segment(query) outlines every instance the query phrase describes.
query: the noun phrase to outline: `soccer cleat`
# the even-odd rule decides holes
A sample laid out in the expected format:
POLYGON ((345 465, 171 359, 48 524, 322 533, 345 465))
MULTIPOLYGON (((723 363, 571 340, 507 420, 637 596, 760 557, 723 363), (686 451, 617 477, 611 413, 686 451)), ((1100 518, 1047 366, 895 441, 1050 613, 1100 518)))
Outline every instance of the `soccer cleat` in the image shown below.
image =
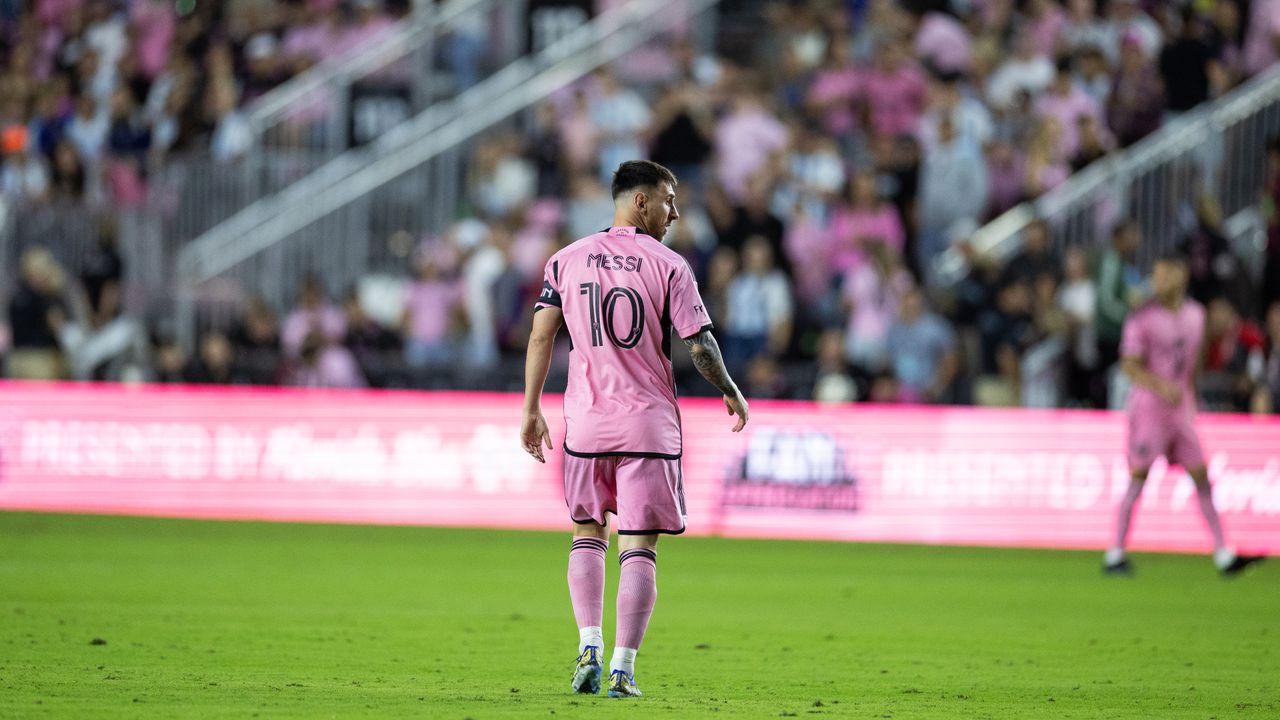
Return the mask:
POLYGON ((1119 560, 1113 563, 1104 563, 1103 568, 1104 574, 1108 576, 1133 576, 1133 568, 1127 557, 1119 560))
POLYGON ((636 685, 633 676, 629 675, 624 670, 612 670, 610 677, 610 682, 608 692, 608 698, 640 697, 643 695, 636 685))
POLYGON ((571 686, 573 692, 584 694, 596 694, 600 690, 602 674, 602 666, 599 660, 599 648, 595 646, 587 646, 577 658, 576 664, 571 686))
POLYGON ((1259 555, 1236 555, 1230 564, 1220 569, 1221 574, 1225 577, 1233 577, 1239 575, 1247 568, 1265 559, 1265 556, 1259 555))

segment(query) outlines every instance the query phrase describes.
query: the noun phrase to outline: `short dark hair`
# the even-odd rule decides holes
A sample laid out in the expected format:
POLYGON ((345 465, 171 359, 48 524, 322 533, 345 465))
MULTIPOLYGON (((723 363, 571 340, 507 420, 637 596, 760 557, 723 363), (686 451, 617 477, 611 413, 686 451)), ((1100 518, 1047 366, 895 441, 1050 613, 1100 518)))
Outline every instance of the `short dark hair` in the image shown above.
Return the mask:
POLYGON ((625 193, 644 187, 655 187, 664 182, 669 183, 673 188, 678 184, 673 172, 658 163, 646 160, 624 161, 615 172, 612 184, 612 196, 615 200, 625 193))
POLYGON ((1155 262, 1162 263, 1179 265, 1185 267, 1188 265, 1188 259, 1186 253, 1176 249, 1172 249, 1161 253, 1155 258, 1155 262))

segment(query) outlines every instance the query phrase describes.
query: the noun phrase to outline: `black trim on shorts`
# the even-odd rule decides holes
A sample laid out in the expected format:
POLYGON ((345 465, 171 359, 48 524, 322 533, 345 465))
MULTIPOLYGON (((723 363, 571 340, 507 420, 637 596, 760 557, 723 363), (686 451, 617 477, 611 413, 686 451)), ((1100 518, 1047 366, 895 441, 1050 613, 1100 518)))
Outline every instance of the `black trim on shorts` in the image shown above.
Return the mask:
POLYGON ((678 535, 682 534, 686 531, 687 527, 683 527, 678 530, 658 529, 636 530, 618 530, 618 535, 648 535, 657 534, 678 535))
POLYGON ((653 452, 631 451, 616 451, 591 453, 574 451, 566 445, 562 445, 564 452, 573 457, 589 459, 593 458, 614 457, 646 458, 651 459, 677 460, 681 460, 681 453, 671 454, 653 452))
MULTIPOLYGON (((578 525, 593 525, 603 527, 609 527, 597 522, 593 517, 586 520, 579 520, 571 516, 571 521, 578 525)), ((616 515, 616 510, 607 510, 606 513, 611 512, 616 515)))

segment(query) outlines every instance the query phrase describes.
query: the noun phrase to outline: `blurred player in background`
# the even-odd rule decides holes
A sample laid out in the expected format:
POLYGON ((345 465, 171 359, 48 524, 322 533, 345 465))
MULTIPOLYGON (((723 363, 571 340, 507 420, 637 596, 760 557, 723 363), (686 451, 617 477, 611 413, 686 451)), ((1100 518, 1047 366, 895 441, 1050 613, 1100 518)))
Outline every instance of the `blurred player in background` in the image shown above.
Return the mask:
POLYGON ((1135 503, 1141 494, 1152 462, 1163 454, 1170 465, 1179 464, 1193 479, 1201 511, 1214 540, 1213 562, 1224 575, 1234 575, 1263 558, 1237 554, 1225 544, 1219 516, 1214 505, 1204 457, 1194 425, 1196 408, 1194 373, 1200 358, 1205 322, 1205 308, 1187 295, 1188 269, 1184 256, 1172 254, 1159 258, 1153 266, 1151 281, 1153 300, 1129 315, 1124 324, 1120 349, 1122 369, 1134 383, 1127 404, 1129 423, 1128 456, 1132 480, 1119 508, 1114 545, 1104 555, 1104 571, 1109 574, 1130 574, 1132 570, 1125 549, 1135 503))
POLYGON ((656 547, 659 534, 680 534, 685 529, 681 428, 670 355, 672 329, 684 340, 700 373, 722 393, 728 413, 738 418, 733 431, 741 431, 748 420, 748 404, 728 374, 690 268, 683 258, 660 242, 679 215, 675 200, 676 177, 666 168, 650 161, 630 161, 621 164, 613 176, 614 219, 610 228, 581 239, 552 256, 546 265, 543 290, 537 303, 526 359, 526 392, 521 437, 525 450, 544 463, 543 447, 554 448, 540 404, 556 334, 566 324, 571 350, 565 399, 564 482, 566 501, 574 526, 567 580, 581 639, 571 688, 578 693, 598 693, 601 683, 602 625, 609 512, 616 516, 621 571, 617 599, 617 636, 610 664, 609 697, 639 696, 633 665, 656 600, 656 547))

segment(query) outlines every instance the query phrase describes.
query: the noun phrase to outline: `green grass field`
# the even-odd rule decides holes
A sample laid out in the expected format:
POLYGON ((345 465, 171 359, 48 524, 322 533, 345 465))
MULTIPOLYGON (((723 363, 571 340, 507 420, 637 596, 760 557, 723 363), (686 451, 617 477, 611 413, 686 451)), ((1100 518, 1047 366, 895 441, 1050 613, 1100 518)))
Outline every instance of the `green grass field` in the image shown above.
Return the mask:
MULTIPOLYGON (((0 717, 471 717, 674 717, 1051 718, 1280 718, 1280 561, 1231 582, 1219 579, 1204 556, 1138 556, 1139 576, 1131 580, 1101 578, 1095 553, 665 538, 659 548, 659 603, 636 668, 645 699, 626 701, 566 694, 577 637, 563 579, 568 535, 474 530, 208 522, 0 513, 0 717)), ((605 626, 608 638, 617 565, 612 547, 605 626)))

